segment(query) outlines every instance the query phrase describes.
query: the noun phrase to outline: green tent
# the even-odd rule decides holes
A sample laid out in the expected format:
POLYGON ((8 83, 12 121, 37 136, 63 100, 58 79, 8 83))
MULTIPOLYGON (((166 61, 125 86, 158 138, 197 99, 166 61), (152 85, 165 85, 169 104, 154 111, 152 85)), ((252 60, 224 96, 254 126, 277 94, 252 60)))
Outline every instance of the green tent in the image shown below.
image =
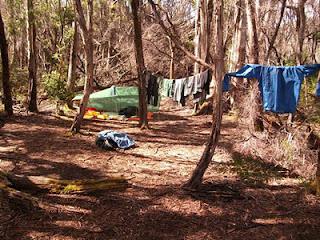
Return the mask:
MULTIPOLYGON (((139 106, 139 95, 137 87, 119 87, 113 86, 110 88, 106 89, 91 94, 89 100, 88 107, 95 108, 100 111, 109 112, 119 112, 121 109, 132 106, 137 107, 139 106)), ((159 111, 159 106, 160 100, 158 106, 148 105, 148 111, 154 112, 159 111)), ((73 101, 80 101, 83 95, 79 95, 75 97, 74 96, 73 101)))

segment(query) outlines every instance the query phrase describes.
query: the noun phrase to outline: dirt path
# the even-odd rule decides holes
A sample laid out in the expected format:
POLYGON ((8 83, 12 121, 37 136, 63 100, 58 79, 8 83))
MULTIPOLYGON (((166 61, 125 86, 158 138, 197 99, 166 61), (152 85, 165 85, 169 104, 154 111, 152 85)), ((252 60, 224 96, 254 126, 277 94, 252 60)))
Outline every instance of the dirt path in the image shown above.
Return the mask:
POLYGON ((241 128, 235 124, 231 117, 225 117, 221 140, 214 160, 205 177, 206 183, 200 193, 185 194, 179 187, 186 180, 196 164, 203 150, 210 128, 210 116, 189 117, 190 111, 170 111, 161 113, 151 124, 152 129, 140 132, 135 122, 112 121, 108 122, 88 122, 85 126, 88 135, 69 136, 66 131, 71 123, 67 121, 44 115, 35 115, 27 117, 14 117, 0 131, 0 168, 17 174, 42 175, 64 179, 89 179, 116 174, 120 174, 132 179, 133 187, 123 192, 103 192, 93 195, 67 195, 47 194, 39 195, 42 199, 55 207, 29 213, 18 210, 8 210, 4 204, 0 205, 0 239, 163 239, 319 239, 320 233, 320 201, 310 195, 305 194, 299 184, 299 179, 288 176, 283 169, 271 166, 255 159, 243 157, 235 147, 235 143, 242 140, 241 128), (138 147, 125 151, 106 151, 98 149, 94 143, 96 133, 106 129, 112 129, 126 132, 135 139, 138 147))

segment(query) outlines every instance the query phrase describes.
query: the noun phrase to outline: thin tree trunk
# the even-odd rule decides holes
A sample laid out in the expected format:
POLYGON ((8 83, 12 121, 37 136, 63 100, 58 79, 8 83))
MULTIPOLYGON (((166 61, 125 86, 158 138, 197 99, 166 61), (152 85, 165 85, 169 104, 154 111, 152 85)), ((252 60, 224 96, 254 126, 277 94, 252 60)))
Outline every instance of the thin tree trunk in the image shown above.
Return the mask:
POLYGON ((259 63, 259 47, 258 34, 256 24, 256 10, 255 5, 253 0, 246 0, 247 6, 247 13, 249 25, 249 31, 250 49, 250 53, 249 55, 250 59, 250 63, 255 63, 255 64, 259 63))
POLYGON ((303 64, 303 58, 302 60, 303 52, 303 47, 305 35, 306 16, 305 13, 305 6, 306 0, 299 0, 297 11, 297 40, 298 38, 297 45, 298 50, 297 53, 297 62, 299 65, 303 64))
POLYGON ((273 48, 275 41, 277 37, 280 26, 284 15, 284 11, 286 6, 286 0, 282 0, 280 15, 278 23, 277 23, 275 31, 270 41, 266 56, 265 57, 265 62, 268 62, 269 60, 270 54, 273 48))
POLYGON ((242 10, 241 9, 241 14, 240 33, 240 37, 238 46, 239 46, 237 50, 238 50, 238 57, 236 65, 236 69, 238 69, 242 67, 245 63, 246 57, 246 52, 247 34, 247 17, 246 10, 245 12, 242 8, 244 7, 243 0, 240 1, 240 6, 239 6, 242 10))
POLYGON ((234 9, 236 14, 234 14, 234 24, 232 28, 233 30, 232 41, 230 53, 229 62, 228 67, 229 65, 228 71, 230 72, 234 71, 236 67, 236 63, 238 59, 239 51, 237 51, 239 43, 240 36, 241 18, 242 14, 241 3, 242 0, 238 0, 235 5, 234 9))
MULTIPOLYGON (((107 45, 107 57, 106 70, 109 74, 110 71, 110 67, 111 53, 111 39, 109 39, 107 45)), ((103 58, 105 57, 103 56, 102 56, 103 58)), ((104 55, 104 52, 103 53, 104 55)))
MULTIPOLYGON (((200 10, 201 0, 196 0, 196 4, 195 6, 196 10, 195 23, 195 29, 194 46, 194 55, 199 58, 201 58, 200 55, 200 40, 201 30, 200 26, 201 22, 200 17, 200 10)), ((196 62, 195 61, 194 68, 194 74, 197 74, 200 70, 200 65, 196 62)))
POLYGON ((12 61, 11 63, 12 67, 16 67, 18 63, 18 54, 17 39, 17 34, 15 31, 13 34, 13 52, 12 61))
POLYGON ((75 86, 76 70, 77 54, 78 50, 79 42, 78 28, 76 20, 73 23, 74 34, 72 44, 70 50, 70 54, 68 70, 67 89, 70 91, 74 91, 75 86))
POLYGON ((214 78, 216 84, 215 89, 215 100, 214 98, 215 111, 213 111, 213 121, 210 136, 207 144, 199 162, 196 167, 192 174, 191 178, 183 186, 188 189, 197 189, 201 185, 203 178, 204 174, 210 163, 214 154, 219 140, 222 117, 223 112, 222 109, 222 82, 224 71, 224 62, 223 39, 223 0, 218 0, 220 1, 216 1, 217 20, 216 27, 217 41, 216 52, 217 58, 215 62, 215 68, 211 69, 215 72, 215 80, 214 78))
POLYGON ((2 63, 2 82, 3 92, 4 98, 3 98, 5 110, 6 112, 9 116, 13 115, 12 103, 12 99, 10 81, 10 73, 9 64, 8 49, 5 32, 4 25, 1 13, 1 8, 0 11, 0 47, 2 63))
POLYGON ((83 97, 80 102, 79 111, 75 118, 70 130, 75 132, 79 132, 80 130, 83 119, 89 98, 92 91, 93 81, 94 68, 93 61, 93 28, 92 24, 93 6, 93 0, 88 0, 87 7, 88 8, 87 13, 88 14, 87 21, 87 25, 86 23, 82 7, 80 0, 73 0, 76 6, 78 19, 83 35, 82 33, 85 48, 86 60, 86 77, 85 82, 84 93, 83 97))
MULTIPOLYGON (((212 0, 197 0, 196 5, 197 12, 195 24, 195 33, 194 44, 195 48, 194 52, 197 57, 207 62, 208 62, 209 50, 209 44, 210 28, 210 24, 209 20, 213 17, 209 15, 212 13, 209 8, 212 4, 212 0)), ((194 74, 200 73, 202 69, 201 65, 200 65, 196 62, 194 65, 194 74)))
POLYGON ((26 44, 25 40, 26 41, 24 36, 27 34, 26 27, 23 23, 21 37, 20 55, 20 60, 19 64, 20 68, 24 68, 25 67, 27 62, 26 57, 26 44))
MULTIPOLYGON (((259 62, 259 48, 258 31, 256 25, 256 11, 255 4, 254 0, 246 0, 246 5, 248 21, 248 26, 249 24, 248 30, 250 43, 249 46, 249 57, 250 63, 258 64, 259 62)), ((254 120, 253 118, 253 127, 255 131, 263 131, 264 127, 263 126, 263 122, 261 119, 262 110, 261 103, 261 99, 259 94, 259 90, 256 84, 251 85, 253 86, 252 90, 257 99, 255 100, 260 104, 256 107, 257 111, 257 115, 256 113, 254 120)))
POLYGON ((171 55, 170 60, 170 79, 174 79, 175 77, 174 70, 175 72, 174 65, 174 47, 172 41, 170 37, 168 37, 170 52, 170 57, 171 55))
POLYGON ((144 61, 143 51, 142 36, 141 23, 139 13, 139 0, 132 0, 131 3, 132 12, 134 28, 134 38, 135 48, 136 64, 139 82, 139 125, 141 129, 148 128, 147 111, 146 85, 146 71, 144 61))
MULTIPOLYGON (((244 0, 239 0, 236 5, 238 11, 237 16, 235 20, 235 32, 233 41, 232 52, 233 55, 232 60, 232 65, 230 71, 234 71, 239 69, 244 66, 246 60, 247 42, 247 16, 246 12, 244 8, 245 4, 244 5, 244 0)), ((237 107, 237 104, 241 102, 240 99, 245 94, 243 88, 244 82, 244 78, 237 78, 234 82, 234 88, 230 92, 230 99, 231 107, 237 107)))
POLYGON ((28 110, 31 112, 36 112, 38 111, 37 104, 37 74, 36 45, 36 30, 34 12, 33 4, 33 0, 27 0, 27 21, 28 43, 28 64, 29 78, 28 99, 27 98, 28 106, 28 110))

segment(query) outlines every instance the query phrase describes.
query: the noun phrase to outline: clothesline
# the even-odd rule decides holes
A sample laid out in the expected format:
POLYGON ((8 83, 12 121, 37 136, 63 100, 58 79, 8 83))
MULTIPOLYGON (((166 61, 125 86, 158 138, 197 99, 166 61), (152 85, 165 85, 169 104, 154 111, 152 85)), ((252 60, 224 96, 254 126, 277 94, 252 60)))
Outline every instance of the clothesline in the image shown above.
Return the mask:
POLYGON ((207 70, 195 75, 183 78, 175 79, 170 79, 164 78, 162 84, 162 90, 161 95, 165 97, 172 97, 176 101, 180 103, 184 106, 186 98, 192 95, 195 103, 199 102, 205 95, 209 93, 209 90, 211 78, 211 71, 207 70))

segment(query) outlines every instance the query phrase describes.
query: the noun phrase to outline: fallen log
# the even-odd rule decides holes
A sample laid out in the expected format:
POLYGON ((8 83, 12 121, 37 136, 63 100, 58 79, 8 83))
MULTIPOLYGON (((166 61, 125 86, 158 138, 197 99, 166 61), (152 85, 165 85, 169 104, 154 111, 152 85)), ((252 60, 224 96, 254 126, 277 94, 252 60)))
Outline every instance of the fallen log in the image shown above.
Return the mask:
POLYGON ((67 180, 55 179, 42 176, 34 176, 16 175, 0 171, 0 194, 10 200, 11 204, 10 205, 26 210, 30 210, 36 208, 41 208, 46 205, 36 197, 33 194, 41 192, 47 192, 61 194, 70 194, 89 193, 106 190, 111 191, 117 191, 124 190, 129 187, 128 180, 122 177, 113 177, 95 180, 96 179, 82 180, 67 180))
POLYGON ((22 190, 28 190, 33 192, 42 191, 46 191, 54 193, 86 193, 95 191, 106 190, 121 190, 127 188, 129 185, 128 181, 122 177, 113 177, 102 179, 73 180, 69 180, 55 179, 42 176, 29 176, 21 175, 7 174, 6 176, 9 181, 15 189, 22 190))

